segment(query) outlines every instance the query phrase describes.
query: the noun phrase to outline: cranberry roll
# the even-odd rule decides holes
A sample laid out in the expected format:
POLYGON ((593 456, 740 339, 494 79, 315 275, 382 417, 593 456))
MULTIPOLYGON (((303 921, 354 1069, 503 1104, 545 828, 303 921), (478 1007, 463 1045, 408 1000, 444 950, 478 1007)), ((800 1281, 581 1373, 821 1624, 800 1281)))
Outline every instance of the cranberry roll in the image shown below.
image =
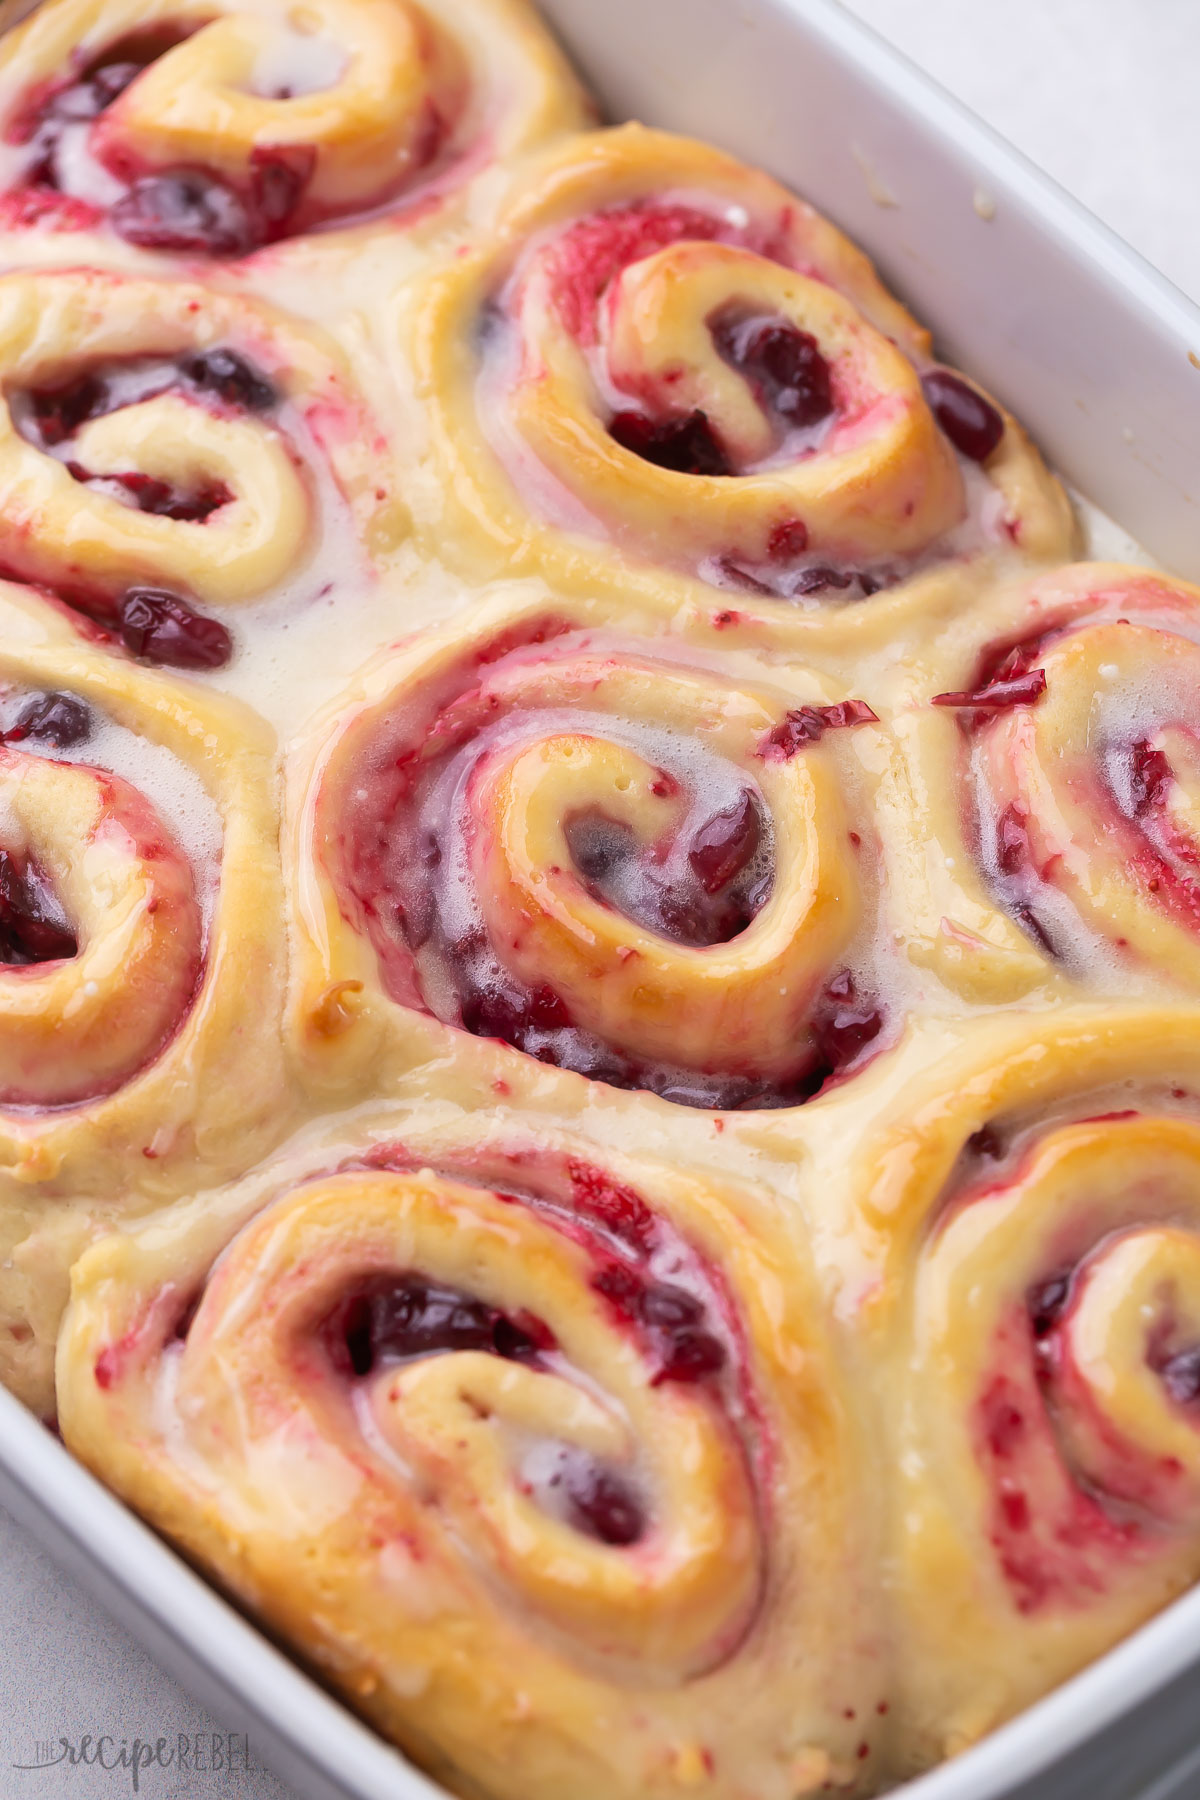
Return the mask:
POLYGON ((832 1785, 853 1794, 871 1787, 888 1704, 878 1641, 865 1600, 864 1534, 853 1488, 860 1448, 841 1404, 812 1275, 774 1206, 761 1195, 476 1113, 435 1129, 393 1114, 363 1121, 357 1148, 331 1137, 325 1166, 295 1155, 230 1191, 99 1244, 78 1263, 59 1361, 60 1424, 73 1451, 290 1643, 354 1705, 435 1773, 497 1796, 704 1794, 786 1800, 832 1785))
POLYGON ((777 624, 816 623, 833 608, 853 622, 867 596, 988 554, 1067 555, 1073 537, 1068 505, 1016 423, 966 379, 933 363, 927 335, 881 285, 867 259, 817 213, 771 180, 706 146, 633 126, 572 143, 544 160, 510 200, 494 242, 435 274, 415 310, 414 353, 432 423, 433 488, 423 502, 429 535, 461 541, 471 566, 548 568, 556 580, 637 590, 674 609, 683 602, 715 611, 730 603, 777 624))
POLYGON ((269 0, 47 0, 31 19, 0 46, 1 223, 68 229, 106 229, 141 249, 220 258, 239 257, 282 239, 382 212, 403 221, 441 209, 462 184, 529 142, 580 122, 579 89, 523 0, 310 0, 302 7, 269 0))
POLYGON ((818 1192, 835 1164, 852 1206, 842 1245, 842 1316, 869 1356, 887 1474, 901 1734, 910 1768, 955 1752, 1118 1642, 1200 1575, 1200 1022, 1194 1009, 1067 1008, 918 1031, 848 1130, 830 1103, 827 1138, 809 1177, 818 1192))
POLYGON ((152 283, 84 270, 0 278, 0 565, 104 625, 124 647, 147 661, 200 670, 224 667, 235 651, 234 612, 254 620, 270 605, 269 624, 336 591, 368 589, 373 578, 372 552, 384 552, 403 528, 386 439, 364 404, 335 345, 266 307, 188 283, 152 283))
POLYGON ((147 672, 92 646, 33 595, 5 586, 0 589, 0 1239, 0 1377, 41 1408, 49 1406, 49 1363, 70 1254, 84 1236, 112 1220, 240 1170, 285 1128, 290 1101, 280 1040, 284 940, 269 732, 241 705, 147 672))
POLYGON ((301 928, 301 1031, 315 1057, 354 1051, 371 1065, 383 1019, 413 1057, 469 1053, 419 1022, 422 1013, 487 1041, 500 1079, 526 1079, 504 1044, 539 1062, 697 1106, 774 1106, 801 1100, 868 1053, 882 1025, 873 933, 879 880, 855 739, 876 729, 870 703, 799 675, 785 689, 752 664, 738 676, 662 637, 636 642, 586 609, 500 602, 468 637, 460 630, 402 648, 373 665, 315 728, 295 759, 292 833, 301 928))
POLYGON ((909 736, 925 772, 932 834, 955 863, 976 865, 979 892, 1025 944, 1017 962, 1043 980, 1066 979, 1095 993, 1168 986, 1194 992, 1200 984, 1200 834, 1194 809, 1200 774, 1200 591, 1145 569, 1085 564, 1055 572, 981 607, 978 619, 917 675, 918 699, 909 716, 909 736))

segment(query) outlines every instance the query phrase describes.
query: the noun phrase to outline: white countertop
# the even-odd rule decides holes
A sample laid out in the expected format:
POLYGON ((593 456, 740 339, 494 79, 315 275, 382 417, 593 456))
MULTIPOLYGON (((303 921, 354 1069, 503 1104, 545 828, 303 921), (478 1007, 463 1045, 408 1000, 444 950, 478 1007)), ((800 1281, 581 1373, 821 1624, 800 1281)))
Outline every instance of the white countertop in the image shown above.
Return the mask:
MULTIPOLYGON (((851 10, 878 28, 1059 180, 1191 295, 1200 301, 1200 112, 1195 95, 1200 29, 1198 0, 981 0, 846 0, 851 10)), ((3 1800, 114 1800, 131 1792, 128 1771, 77 1767, 21 1773, 10 1765, 34 1760, 37 1742, 108 1732, 115 1740, 216 1732, 216 1725, 72 1582, 61 1576, 27 1536, 0 1512, 0 1786, 3 1800)), ((147 1772, 140 1789, 151 1800, 288 1799, 287 1791, 267 1773, 206 1772, 181 1775, 147 1772)))

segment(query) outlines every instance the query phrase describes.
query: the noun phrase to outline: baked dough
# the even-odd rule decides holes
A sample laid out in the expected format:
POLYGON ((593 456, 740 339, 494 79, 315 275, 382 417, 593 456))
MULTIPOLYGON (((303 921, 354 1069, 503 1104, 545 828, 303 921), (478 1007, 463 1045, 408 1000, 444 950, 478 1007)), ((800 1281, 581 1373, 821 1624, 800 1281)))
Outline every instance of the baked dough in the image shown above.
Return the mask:
POLYGON ((1116 1643, 1200 1575, 1200 1330, 1193 1196, 1200 1153, 1199 593, 1144 567, 1071 562, 1089 537, 1016 419, 936 350, 858 250, 800 198, 714 148, 633 125, 600 131, 573 74, 520 0, 48 0, 0 46, 0 571, 0 683, 0 1377, 58 1426, 71 1449, 383 1733, 457 1790, 501 1800, 872 1795, 970 1743, 1116 1643))

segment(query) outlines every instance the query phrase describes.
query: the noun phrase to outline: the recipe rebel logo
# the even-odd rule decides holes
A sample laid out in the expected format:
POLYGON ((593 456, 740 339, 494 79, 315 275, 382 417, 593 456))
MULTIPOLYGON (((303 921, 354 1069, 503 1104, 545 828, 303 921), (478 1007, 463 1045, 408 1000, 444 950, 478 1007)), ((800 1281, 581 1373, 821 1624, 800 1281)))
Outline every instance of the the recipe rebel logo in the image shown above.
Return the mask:
POLYGON ((229 1776, 255 1772, 260 1768, 253 1760, 248 1735, 216 1732, 178 1733, 147 1739, 104 1733, 87 1733, 74 1740, 64 1735, 55 1739, 35 1740, 31 1757, 13 1761, 11 1767, 24 1772, 83 1766, 102 1769, 127 1779, 134 1795, 143 1791, 143 1778, 157 1770, 221 1779, 229 1776))

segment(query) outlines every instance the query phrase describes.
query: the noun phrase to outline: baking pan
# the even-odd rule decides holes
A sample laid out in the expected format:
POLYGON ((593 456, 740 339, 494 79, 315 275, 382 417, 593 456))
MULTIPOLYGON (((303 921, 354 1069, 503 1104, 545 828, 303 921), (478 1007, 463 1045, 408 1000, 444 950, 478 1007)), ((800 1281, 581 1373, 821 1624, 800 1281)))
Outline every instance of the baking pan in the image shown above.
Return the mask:
MULTIPOLYGON (((943 92, 829 0, 544 0, 544 8, 615 118, 629 116, 707 137, 791 182, 863 244, 904 299, 935 329, 942 351, 1000 393, 1027 422, 1064 475, 1165 564, 1200 579, 1200 519, 1191 481, 1200 468, 1200 313, 1139 258, 943 92)), ((13 1398, 0 1391, 0 1500, 186 1685, 307 1800, 437 1800, 442 1792, 326 1695, 95 1481, 13 1398)), ((1178 1800, 1200 1793, 1200 1590, 1195 1590, 1089 1669, 965 1755, 900 1789, 905 1800, 1178 1800)), ((10 23, 18 7, 0 5, 0 20, 10 23)))

